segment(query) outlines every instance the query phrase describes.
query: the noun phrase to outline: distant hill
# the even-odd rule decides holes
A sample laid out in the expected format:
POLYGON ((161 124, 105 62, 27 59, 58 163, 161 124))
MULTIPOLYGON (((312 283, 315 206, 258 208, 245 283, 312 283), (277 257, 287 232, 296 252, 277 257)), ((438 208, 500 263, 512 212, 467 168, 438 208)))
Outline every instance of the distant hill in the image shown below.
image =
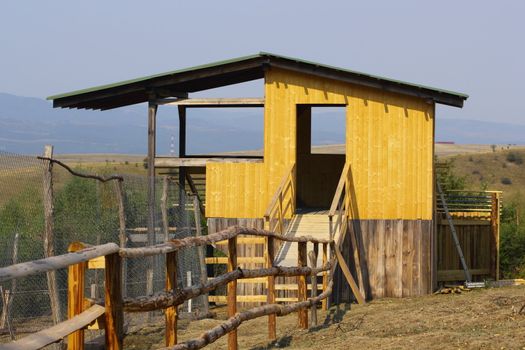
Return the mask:
MULTIPOLYGON (((146 105, 139 105, 102 112, 81 110, 53 109, 50 102, 42 99, 17 96, 0 92, 0 150, 28 154, 41 153, 44 144, 53 144, 57 153, 112 153, 145 154, 147 149, 146 137, 147 133, 146 114, 146 105)), ((263 142, 263 120, 262 109, 201 109, 188 111, 188 153, 211 153, 261 149, 263 142)), ((436 139, 461 143, 492 144, 506 144, 510 143, 525 144, 525 126, 519 125, 483 122, 472 120, 438 119, 436 129, 436 139)), ((340 111, 316 112, 318 117, 334 116, 329 123, 313 120, 313 140, 315 144, 339 144, 344 140, 344 128, 339 127, 343 121, 340 111)), ((169 154, 172 134, 177 148, 178 122, 176 109, 171 107, 159 108, 157 145, 159 154, 169 154)))

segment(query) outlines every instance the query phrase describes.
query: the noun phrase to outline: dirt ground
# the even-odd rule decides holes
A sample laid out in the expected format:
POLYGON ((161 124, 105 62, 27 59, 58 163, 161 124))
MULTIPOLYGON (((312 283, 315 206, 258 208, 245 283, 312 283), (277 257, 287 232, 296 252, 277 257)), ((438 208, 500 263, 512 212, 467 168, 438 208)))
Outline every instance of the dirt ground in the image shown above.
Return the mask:
MULTIPOLYGON (((319 325, 307 331, 297 329, 297 317, 295 313, 278 319, 278 341, 270 343, 267 340, 267 318, 256 319, 242 324, 238 331, 239 349, 246 349, 349 349, 525 349, 525 314, 520 314, 520 309, 525 303, 525 286, 479 289, 459 294, 441 294, 414 298, 377 300, 362 306, 356 305, 343 305, 338 308, 334 307, 326 312, 319 312, 319 325)), ((125 348, 134 349, 155 349, 163 346, 163 323, 144 327, 127 336, 125 340, 125 348)), ((180 321, 179 333, 179 342, 199 336, 204 331, 221 323, 221 320, 208 319, 194 322, 180 321)), ((225 349, 227 337, 223 337, 205 349, 225 349)), ((224 309, 216 309, 219 319, 225 319, 224 309)))

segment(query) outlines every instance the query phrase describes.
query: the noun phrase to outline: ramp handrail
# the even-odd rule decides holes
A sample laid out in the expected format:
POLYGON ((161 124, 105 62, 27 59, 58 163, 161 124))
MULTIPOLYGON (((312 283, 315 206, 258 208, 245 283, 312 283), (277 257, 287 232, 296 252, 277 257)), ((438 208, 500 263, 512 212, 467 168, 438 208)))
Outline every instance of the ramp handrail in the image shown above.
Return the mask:
MULTIPOLYGON (((330 238, 334 239, 337 233, 341 233, 346 231, 347 223, 349 215, 350 202, 349 187, 350 163, 346 162, 342 171, 329 212, 330 230, 330 238), (333 219, 335 215, 336 217, 335 224, 333 219)), ((341 238, 342 234, 338 234, 339 238, 341 238)))
POLYGON ((270 201, 266 211, 264 215, 266 228, 270 231, 279 233, 280 235, 284 234, 284 216, 289 208, 293 214, 295 210, 295 198, 294 187, 296 167, 295 162, 284 175, 274 195, 270 201), (289 190, 291 195, 287 196, 287 195, 289 190), (288 199, 287 203, 283 202, 288 199))

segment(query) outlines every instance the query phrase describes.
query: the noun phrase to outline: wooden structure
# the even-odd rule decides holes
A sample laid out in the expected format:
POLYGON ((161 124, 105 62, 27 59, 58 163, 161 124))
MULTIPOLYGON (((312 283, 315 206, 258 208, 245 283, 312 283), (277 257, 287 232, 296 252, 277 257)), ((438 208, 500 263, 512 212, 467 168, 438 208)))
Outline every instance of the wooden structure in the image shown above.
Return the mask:
MULTIPOLYGON (((361 300, 373 297, 428 295, 438 283, 437 257, 439 253, 434 182, 434 132, 436 103, 462 107, 467 95, 267 53, 259 54, 49 97, 53 102, 54 107, 96 109, 104 110, 144 102, 148 103, 148 158, 150 214, 149 235, 154 236, 155 170, 161 168, 177 169, 180 184, 185 184, 196 173, 205 178, 205 193, 201 193, 210 234, 232 225, 241 225, 251 228, 265 228, 286 236, 307 234, 336 241, 335 254, 343 256, 350 269, 336 268, 334 278, 335 288, 333 299, 337 301, 361 300), (222 108, 264 108, 264 147, 262 156, 189 155, 186 151, 186 112, 188 108, 222 108), (312 107, 337 106, 344 108, 346 117, 345 154, 311 154, 312 107), (177 108, 179 119, 179 158, 159 157, 156 153, 155 136, 157 108, 177 108), (264 80, 264 98, 191 99, 190 93, 258 79, 264 80), (325 218, 322 225, 308 211, 313 208, 325 218), (353 281, 348 289, 343 280, 353 281)), ((243 268, 263 268, 267 261, 263 240, 245 240, 237 249, 239 266, 243 268)), ((263 302, 268 287, 265 280, 251 281, 252 285, 237 288, 247 301, 263 302)), ((279 263, 294 260, 286 254, 298 250, 284 243, 277 244, 279 263)), ((281 297, 281 301, 297 300, 305 290, 299 289, 281 297)), ((302 246, 301 260, 306 265, 306 256, 302 246)), ((228 266, 233 267, 231 260, 223 260, 228 266)))
MULTIPOLYGON (((501 192, 495 191, 449 191, 445 197, 453 222, 466 262, 474 281, 481 281, 487 279, 499 280, 499 240, 501 201, 501 192)), ((436 223, 437 231, 437 276, 438 282, 447 281, 458 281, 464 279, 459 257, 451 237, 450 226, 444 216, 443 203, 438 199, 436 223)))

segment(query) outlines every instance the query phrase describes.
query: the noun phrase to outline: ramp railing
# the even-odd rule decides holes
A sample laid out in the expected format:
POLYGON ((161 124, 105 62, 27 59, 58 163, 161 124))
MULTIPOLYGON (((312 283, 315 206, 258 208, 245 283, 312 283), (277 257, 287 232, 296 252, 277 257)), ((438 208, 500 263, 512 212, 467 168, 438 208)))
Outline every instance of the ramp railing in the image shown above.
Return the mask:
POLYGON ((265 222, 265 226, 269 231, 276 232, 282 235, 284 234, 284 219, 288 211, 293 215, 295 211, 295 188, 296 167, 295 162, 284 175, 274 195, 270 201, 264 216, 265 222))

